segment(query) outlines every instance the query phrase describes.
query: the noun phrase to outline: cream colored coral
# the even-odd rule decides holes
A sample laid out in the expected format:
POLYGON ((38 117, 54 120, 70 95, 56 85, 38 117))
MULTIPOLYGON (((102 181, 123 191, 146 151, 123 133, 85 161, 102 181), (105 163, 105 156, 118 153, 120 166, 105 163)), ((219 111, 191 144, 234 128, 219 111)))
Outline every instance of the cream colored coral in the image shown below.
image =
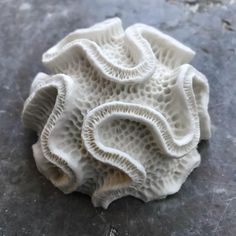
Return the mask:
POLYGON ((37 131, 39 139, 33 146, 34 157, 39 171, 47 177, 57 187, 66 193, 78 191, 91 195, 94 206, 101 206, 105 208, 114 200, 127 195, 131 195, 146 201, 163 198, 178 191, 182 184, 193 169, 200 164, 200 155, 196 149, 199 141, 210 137, 210 120, 207 110, 209 93, 208 84, 205 76, 192 67, 188 63, 194 55, 193 51, 174 39, 149 26, 141 24, 136 24, 123 31, 120 19, 114 18, 95 25, 87 29, 77 30, 67 36, 43 55, 43 63, 53 71, 54 75, 38 74, 32 84, 30 95, 25 103, 22 117, 25 125, 37 131))

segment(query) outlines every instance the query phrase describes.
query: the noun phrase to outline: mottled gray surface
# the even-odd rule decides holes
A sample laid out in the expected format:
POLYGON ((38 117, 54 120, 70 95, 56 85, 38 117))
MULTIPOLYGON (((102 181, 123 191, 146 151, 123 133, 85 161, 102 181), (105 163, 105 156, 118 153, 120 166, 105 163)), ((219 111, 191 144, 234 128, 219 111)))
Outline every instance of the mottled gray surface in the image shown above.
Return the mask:
POLYGON ((96 236, 138 236, 164 235, 178 236, 213 235, 236 236, 236 231, 236 48, 236 5, 233 0, 227 1, 168 0, 152 1, 128 1, 123 0, 115 1, 97 1, 55 0, 47 1, 27 0, 0 0, 0 30, 0 127, 1 131, 0 140, 0 235, 13 236, 25 235, 96 236), (88 197, 78 193, 64 195, 56 189, 37 171, 32 155, 31 146, 36 140, 35 134, 28 130, 23 128, 20 119, 23 102, 27 96, 31 82, 35 74, 40 71, 46 71, 40 62, 42 53, 71 31, 77 28, 84 27, 113 16, 118 16, 122 18, 125 27, 136 22, 141 22, 152 25, 175 37, 193 48, 198 53, 192 64, 208 76, 211 92, 209 109, 212 119, 212 126, 213 136, 210 141, 201 143, 199 149, 202 156, 202 165, 194 171, 182 188, 180 192, 161 201, 156 201, 145 204, 138 200, 130 197, 124 198, 111 204, 108 210, 93 207, 88 197))

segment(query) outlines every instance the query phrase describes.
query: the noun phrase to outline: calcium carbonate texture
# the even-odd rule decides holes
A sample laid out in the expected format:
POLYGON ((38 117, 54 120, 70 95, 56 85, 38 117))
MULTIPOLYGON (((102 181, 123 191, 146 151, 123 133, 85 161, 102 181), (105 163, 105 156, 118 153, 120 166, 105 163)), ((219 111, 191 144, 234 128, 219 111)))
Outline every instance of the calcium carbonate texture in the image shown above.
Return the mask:
POLYGON ((129 27, 124 32, 120 19, 114 18, 97 24, 87 29, 80 29, 71 33, 43 54, 42 62, 52 71, 52 75, 40 73, 36 76, 32 84, 29 97, 25 102, 22 116, 24 124, 38 133, 38 141, 33 146, 33 153, 38 170, 50 180, 54 185, 65 193, 79 191, 90 195, 94 206, 100 206, 106 208, 113 201, 124 196, 130 195, 146 201, 164 198, 168 195, 177 192, 192 170, 200 164, 200 155, 196 149, 199 141, 210 137, 210 121, 207 109, 208 105, 209 91, 207 80, 204 75, 188 64, 194 55, 193 51, 179 42, 154 28, 143 24, 135 24, 129 27))

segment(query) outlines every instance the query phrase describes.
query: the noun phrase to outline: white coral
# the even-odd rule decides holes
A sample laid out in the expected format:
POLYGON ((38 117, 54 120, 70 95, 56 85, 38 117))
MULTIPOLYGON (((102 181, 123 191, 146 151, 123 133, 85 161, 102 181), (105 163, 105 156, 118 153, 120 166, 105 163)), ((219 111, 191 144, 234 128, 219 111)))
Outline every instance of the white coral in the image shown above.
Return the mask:
POLYGON ((123 31, 120 19, 114 18, 95 25, 87 29, 80 29, 70 34, 43 55, 43 63, 57 74, 51 76, 43 73, 39 73, 32 84, 30 95, 25 103, 22 117, 25 125, 37 131, 40 140, 33 146, 34 157, 39 171, 47 177, 57 187, 66 193, 77 190, 91 195, 94 205, 106 208, 112 201, 126 195, 131 195, 146 201, 163 198, 178 191, 188 175, 200 162, 200 156, 196 149, 200 139, 208 139, 210 135, 210 120, 207 110, 209 93, 208 84, 205 76, 186 63, 194 56, 194 52, 190 49, 174 39, 149 26, 141 24, 136 24, 123 31))

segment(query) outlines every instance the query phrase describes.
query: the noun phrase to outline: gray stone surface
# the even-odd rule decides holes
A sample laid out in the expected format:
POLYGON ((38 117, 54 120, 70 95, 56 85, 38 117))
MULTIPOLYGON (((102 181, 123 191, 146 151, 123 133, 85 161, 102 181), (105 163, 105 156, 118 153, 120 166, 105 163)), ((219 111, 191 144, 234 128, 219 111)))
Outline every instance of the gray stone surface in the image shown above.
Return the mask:
POLYGON ((169 0, 131 1, 120 0, 116 1, 92 1, 60 0, 43 1, 31 0, 0 0, 0 12, 0 135, 0 235, 13 236, 29 235, 91 236, 118 236, 167 235, 176 236, 215 235, 236 236, 236 98, 236 4, 234 0, 226 1, 169 0), (46 71, 40 62, 42 53, 71 31, 77 28, 86 27, 96 22, 114 16, 118 16, 122 18, 125 27, 136 22, 141 22, 152 25, 171 35, 192 47, 197 53, 192 65, 208 76, 211 90, 210 105, 209 109, 212 120, 213 138, 208 142, 202 142, 199 146, 199 150, 202 156, 202 165, 194 171, 182 188, 180 192, 161 201, 155 201, 145 204, 138 200, 130 197, 124 198, 111 204, 108 210, 92 207, 89 197, 78 193, 64 195, 52 186, 37 170, 32 156, 31 145, 37 140, 34 133, 22 127, 20 118, 23 102, 27 96, 31 82, 35 74, 40 71, 46 71))

